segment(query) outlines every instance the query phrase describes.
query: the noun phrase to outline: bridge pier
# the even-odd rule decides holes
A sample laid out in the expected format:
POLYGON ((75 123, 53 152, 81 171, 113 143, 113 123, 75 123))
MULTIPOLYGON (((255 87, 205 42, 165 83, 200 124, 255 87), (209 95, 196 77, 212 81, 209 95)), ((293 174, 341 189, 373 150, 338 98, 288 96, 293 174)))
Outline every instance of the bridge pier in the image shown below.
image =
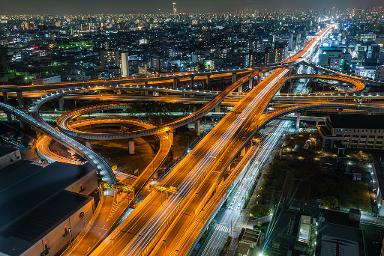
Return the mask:
POLYGON ((134 155, 135 153, 135 144, 134 140, 129 140, 128 143, 128 147, 129 155, 134 155))
POLYGON ((210 85, 210 75, 207 75, 206 80, 206 86, 209 87, 210 85))
POLYGON ((296 129, 299 130, 300 126, 301 113, 299 112, 297 112, 296 115, 297 116, 296 123, 296 129))
POLYGON ((254 78, 255 82, 254 80, 254 86, 258 84, 261 80, 261 76, 259 75, 255 76, 254 78))
POLYGON ((289 81, 289 91, 291 94, 294 90, 293 85, 294 87, 294 81, 295 80, 291 79, 289 81))
POLYGON ((174 78, 173 83, 173 87, 171 88, 175 89, 179 87, 179 79, 178 78, 174 78))
POLYGON ((23 108, 24 107, 23 98, 22 91, 17 91, 17 100, 19 108, 23 108))
POLYGON ((64 111, 64 106, 65 100, 64 102, 64 97, 60 97, 59 100, 59 109, 60 111, 64 111))
POLYGON ((92 149, 92 147, 91 142, 87 140, 86 142, 85 140, 85 146, 88 148, 92 149))
POLYGON ((2 91, 3 98, 3 102, 7 104, 8 102, 8 92, 2 91))
MULTIPOLYGON (((194 86, 194 78, 196 77, 192 76, 190 77, 191 85, 192 89, 194 86)), ((203 85, 203 87, 204 87, 204 86, 203 85)))
POLYGON ((252 90, 254 85, 254 80, 255 79, 251 78, 250 77, 248 86, 249 90, 252 90))
MULTIPOLYGON (((6 104, 8 104, 8 92, 3 91, 2 93, 3 95, 3 102, 6 104)), ((12 115, 7 112, 6 115, 7 116, 7 120, 8 122, 12 121, 12 115)))
POLYGON ((221 108, 219 103, 215 108, 215 112, 218 113, 222 112, 221 111, 221 108))
POLYGON ((195 134, 198 136, 200 136, 201 132, 200 120, 196 120, 195 123, 195 134))
POLYGON ((237 90, 240 94, 243 90, 243 86, 244 85, 240 84, 237 89, 237 90))
POLYGON ((237 78, 237 73, 235 72, 233 73, 232 74, 232 83, 236 82, 237 78))

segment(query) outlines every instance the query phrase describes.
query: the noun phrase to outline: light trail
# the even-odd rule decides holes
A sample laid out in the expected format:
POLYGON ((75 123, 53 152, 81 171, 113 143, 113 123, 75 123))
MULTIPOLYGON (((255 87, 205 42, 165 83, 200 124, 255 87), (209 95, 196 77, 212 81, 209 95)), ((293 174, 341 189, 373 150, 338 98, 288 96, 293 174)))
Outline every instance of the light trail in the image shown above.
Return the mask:
POLYGON ((273 152, 281 141, 282 136, 284 135, 290 122, 288 121, 283 121, 277 125, 271 128, 268 128, 261 139, 261 144, 255 153, 250 166, 243 171, 243 177, 239 183, 239 187, 235 191, 233 196, 229 196, 234 199, 228 204, 232 205, 226 209, 218 224, 220 228, 215 228, 214 232, 205 246, 203 252, 202 250, 201 255, 211 256, 212 255, 218 255, 223 247, 228 235, 232 229, 232 225, 236 223, 240 220, 243 207, 246 201, 246 195, 249 195, 252 189, 257 176, 265 165, 271 158, 273 156, 273 152))

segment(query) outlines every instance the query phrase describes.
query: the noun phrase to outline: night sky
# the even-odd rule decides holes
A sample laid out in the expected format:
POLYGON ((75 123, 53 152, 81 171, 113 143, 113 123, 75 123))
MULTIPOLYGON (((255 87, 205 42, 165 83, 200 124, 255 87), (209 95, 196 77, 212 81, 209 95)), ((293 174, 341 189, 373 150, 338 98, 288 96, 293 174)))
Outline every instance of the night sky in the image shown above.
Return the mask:
MULTIPOLYGON (((163 13, 171 10, 171 1, 167 0, 0 0, 0 13, 5 14, 18 14, 22 13, 33 14, 75 14, 82 13, 86 14, 91 13, 157 13, 159 8, 163 13)), ((384 0, 176 0, 179 12, 195 12, 234 11, 238 10, 262 8, 299 8, 303 9, 312 8, 329 8, 333 6, 342 8, 351 7, 357 7, 384 6, 384 0)))

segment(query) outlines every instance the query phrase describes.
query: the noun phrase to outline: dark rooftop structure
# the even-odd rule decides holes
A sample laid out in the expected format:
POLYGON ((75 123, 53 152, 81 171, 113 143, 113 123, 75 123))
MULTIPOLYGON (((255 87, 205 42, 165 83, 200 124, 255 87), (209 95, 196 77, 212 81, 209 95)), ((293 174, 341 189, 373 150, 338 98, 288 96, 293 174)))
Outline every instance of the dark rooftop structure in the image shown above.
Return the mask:
POLYGON ((384 116, 379 115, 375 115, 353 114, 342 114, 336 115, 338 114, 334 115, 331 115, 330 118, 333 128, 337 128, 360 129, 384 129, 384 116))
POLYGON ((0 200, 0 251, 12 255, 18 255, 34 243, 73 213, 75 211, 81 208, 84 203, 91 199, 89 197, 67 191, 64 189, 66 188, 93 170, 88 165, 78 166, 60 163, 54 163, 45 167, 40 166, 28 161, 22 160, 0 170, 0 191, 1 195, 0 200))
POLYGON ((70 217, 73 212, 81 208, 87 201, 91 200, 89 197, 71 192, 63 190, 40 205, 11 225, 2 231, 0 233, 0 251, 9 255, 19 255, 26 250, 59 224, 69 217, 70 217))
POLYGON ((13 152, 17 150, 18 149, 15 149, 11 147, 3 145, 0 145, 0 157, 4 156, 13 152))
POLYGON ((355 211, 350 210, 350 213, 341 212, 323 209, 322 208, 318 219, 320 222, 319 233, 318 237, 317 255, 346 255, 350 256, 357 255, 365 255, 364 252, 363 237, 361 229, 359 227, 359 221, 351 217, 355 211))

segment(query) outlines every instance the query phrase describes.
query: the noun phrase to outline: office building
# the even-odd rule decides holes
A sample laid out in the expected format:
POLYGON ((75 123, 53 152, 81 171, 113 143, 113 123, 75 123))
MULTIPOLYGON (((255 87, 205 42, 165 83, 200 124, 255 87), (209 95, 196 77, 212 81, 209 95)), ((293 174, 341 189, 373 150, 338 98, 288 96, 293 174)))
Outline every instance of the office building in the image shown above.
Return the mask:
POLYGON ((346 114, 342 115, 332 115, 327 118, 325 125, 317 127, 322 141, 322 146, 325 148, 333 148, 338 147, 349 148, 372 149, 380 150, 384 149, 384 120, 382 116, 355 114, 346 114))
POLYGON ((124 78, 129 77, 130 73, 129 72, 129 56, 127 52, 122 52, 121 55, 121 76, 124 78))

